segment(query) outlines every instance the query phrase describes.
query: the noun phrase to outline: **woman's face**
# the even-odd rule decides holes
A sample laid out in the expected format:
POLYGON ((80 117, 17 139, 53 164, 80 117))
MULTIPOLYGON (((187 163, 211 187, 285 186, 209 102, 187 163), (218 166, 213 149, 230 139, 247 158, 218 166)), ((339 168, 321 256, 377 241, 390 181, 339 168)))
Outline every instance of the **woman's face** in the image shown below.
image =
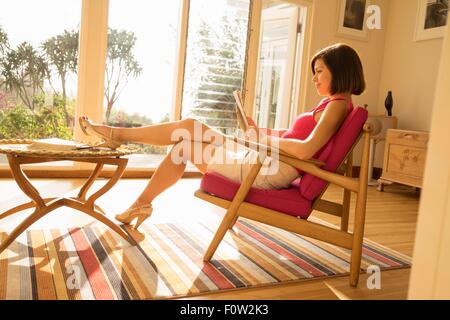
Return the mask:
POLYGON ((314 70, 314 74, 313 79, 312 79, 316 87, 317 92, 321 96, 330 96, 332 77, 332 75, 330 71, 325 64, 322 59, 318 59, 315 61, 314 70))

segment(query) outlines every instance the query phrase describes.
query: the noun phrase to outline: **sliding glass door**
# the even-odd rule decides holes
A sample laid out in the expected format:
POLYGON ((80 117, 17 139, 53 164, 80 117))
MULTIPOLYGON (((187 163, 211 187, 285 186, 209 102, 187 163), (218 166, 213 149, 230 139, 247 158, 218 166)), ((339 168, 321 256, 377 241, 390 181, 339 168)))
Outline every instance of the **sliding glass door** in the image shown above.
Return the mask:
POLYGON ((186 61, 183 91, 182 110, 182 117, 194 117, 222 131, 231 134, 237 129, 235 106, 233 91, 242 89, 245 64, 248 27, 248 23, 250 0, 190 0, 186 61))
MULTIPOLYGON (((136 127, 188 117, 194 117, 224 132, 233 133, 237 128, 233 91, 242 88, 248 28, 250 0, 188 0, 187 36, 183 43, 178 43, 180 26, 187 21, 181 21, 183 15, 179 15, 183 0, 170 0, 159 3, 156 11, 155 2, 134 0, 130 1, 110 0, 109 9, 108 43, 105 73, 104 121, 111 125, 127 127, 136 127), (172 102, 176 91, 177 75, 184 71, 181 106, 173 108, 172 102), (177 69, 177 44, 186 46, 183 69, 177 69), (180 109, 180 113, 174 117, 172 111, 180 109)), ((140 151, 130 157, 129 167, 156 167, 168 151, 168 147, 158 147, 147 145, 139 145, 140 151)))
MULTIPOLYGON (((75 116, 84 114, 113 126, 136 127, 189 117, 194 117, 228 134, 234 134, 237 130, 235 104, 232 91, 243 90, 245 107, 261 127, 287 127, 298 102, 303 33, 299 26, 305 21, 304 8, 291 2, 260 0, 170 0, 163 1, 119 0, 47 0, 33 1, 17 0, 6 2, 0 11, 0 138, 38 138, 57 137, 65 139, 87 139, 78 128, 74 135, 75 116)), ((128 168, 142 170, 156 167, 167 153, 167 147, 139 145, 139 152, 131 156, 128 168)), ((83 164, 76 168, 83 170, 83 164)))
MULTIPOLYGON (((172 105, 176 75, 176 53, 178 37, 179 13, 182 0, 149 1, 135 0, 110 0, 107 56, 105 72, 105 83, 103 113, 105 122, 111 125, 125 127, 136 127, 169 121, 171 117, 172 105)), ((153 167, 160 162, 167 152, 167 148, 147 145, 138 145, 140 151, 130 157, 129 167, 153 167)))
POLYGON ((254 111, 254 118, 259 127, 272 128, 285 128, 289 126, 291 112, 294 106, 295 95, 296 63, 301 52, 301 43, 299 40, 301 33, 301 8, 295 5, 278 2, 267 1, 263 1, 263 7, 261 16, 259 50, 259 56, 257 68, 255 100, 253 109, 254 111))

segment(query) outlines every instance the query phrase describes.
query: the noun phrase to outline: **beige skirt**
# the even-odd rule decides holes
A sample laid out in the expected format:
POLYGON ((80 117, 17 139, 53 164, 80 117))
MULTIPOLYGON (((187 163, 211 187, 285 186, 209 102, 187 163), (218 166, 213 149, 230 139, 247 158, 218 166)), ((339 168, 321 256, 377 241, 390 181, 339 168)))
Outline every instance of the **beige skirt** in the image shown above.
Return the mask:
MULTIPOLYGON (((215 172, 235 182, 240 183, 247 177, 252 165, 256 163, 258 152, 249 149, 236 143, 227 144, 226 146, 217 147, 208 164, 207 168, 207 172, 215 172)), ((284 163, 273 157, 266 157, 260 170, 252 186, 261 189, 279 189, 288 188, 293 180, 295 180, 299 175, 298 171, 294 167, 284 163)))

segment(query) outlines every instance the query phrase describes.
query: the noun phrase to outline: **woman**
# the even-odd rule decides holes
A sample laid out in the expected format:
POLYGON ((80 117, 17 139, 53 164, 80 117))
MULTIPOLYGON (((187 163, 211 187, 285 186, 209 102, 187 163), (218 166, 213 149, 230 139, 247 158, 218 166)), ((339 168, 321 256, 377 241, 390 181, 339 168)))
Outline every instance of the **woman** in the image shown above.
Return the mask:
MULTIPOLYGON (((102 137, 105 141, 105 145, 114 148, 126 141, 136 143, 157 145, 159 146, 174 145, 171 151, 165 158, 155 172, 144 190, 128 210, 116 216, 117 221, 129 224, 137 217, 136 230, 143 221, 152 214, 152 200, 180 179, 184 172, 188 159, 203 173, 216 172, 237 182, 243 181, 249 172, 250 165, 255 159, 257 152, 229 143, 228 137, 195 119, 189 119, 135 128, 121 128, 95 124, 86 117, 80 117, 79 122, 84 133, 102 137), (200 150, 201 157, 195 154, 195 150, 200 150), (208 151, 213 155, 207 158, 208 151), (199 135, 200 131, 207 134, 199 135)), ((308 159, 313 157, 337 131, 349 112, 353 109, 352 96, 361 94, 365 88, 365 84, 362 65, 358 55, 352 48, 344 44, 337 44, 320 50, 313 58, 311 64, 314 84, 319 95, 326 97, 313 110, 298 117, 290 129, 279 138, 264 135, 259 139, 259 143, 276 146, 282 151, 301 159, 308 159)), ((262 169, 269 167, 273 158, 267 157, 252 187, 268 189, 279 189, 288 187, 301 173, 292 166, 279 162, 276 172, 268 172, 262 169)), ((259 130, 254 127, 250 130, 259 130)))

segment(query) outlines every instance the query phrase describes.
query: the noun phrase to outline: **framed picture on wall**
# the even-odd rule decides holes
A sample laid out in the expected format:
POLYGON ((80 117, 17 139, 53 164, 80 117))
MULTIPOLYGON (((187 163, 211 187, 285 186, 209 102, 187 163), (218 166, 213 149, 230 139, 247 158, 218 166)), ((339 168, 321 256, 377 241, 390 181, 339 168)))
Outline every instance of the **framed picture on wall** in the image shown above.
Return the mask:
POLYGON ((369 37, 368 29, 366 25, 367 13, 367 7, 369 4, 369 0, 339 0, 338 11, 338 17, 337 36, 340 36, 353 39, 358 40, 368 41, 369 37))
POLYGON ((416 24, 415 41, 418 41, 432 39, 443 37, 446 26, 448 20, 448 16, 449 0, 418 0, 418 11, 416 24))

